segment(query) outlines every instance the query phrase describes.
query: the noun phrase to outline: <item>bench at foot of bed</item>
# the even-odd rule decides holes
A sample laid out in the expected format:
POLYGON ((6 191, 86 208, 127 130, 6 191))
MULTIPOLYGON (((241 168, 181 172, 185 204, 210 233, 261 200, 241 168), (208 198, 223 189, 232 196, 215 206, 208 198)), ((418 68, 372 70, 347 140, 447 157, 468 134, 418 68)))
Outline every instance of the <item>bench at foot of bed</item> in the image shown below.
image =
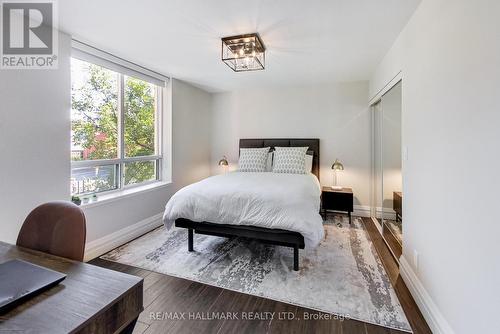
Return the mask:
POLYGON ((243 237, 260 241, 261 242, 276 245, 285 246, 293 248, 294 254, 293 270, 298 271, 299 269, 299 249, 304 249, 304 239, 301 233, 277 229, 272 229, 250 226, 237 225, 217 224, 205 222, 194 222, 190 220, 182 218, 180 218, 175 221, 175 226, 189 229, 188 230, 188 250, 192 252, 194 248, 193 241, 193 237, 194 233, 224 237, 243 237))

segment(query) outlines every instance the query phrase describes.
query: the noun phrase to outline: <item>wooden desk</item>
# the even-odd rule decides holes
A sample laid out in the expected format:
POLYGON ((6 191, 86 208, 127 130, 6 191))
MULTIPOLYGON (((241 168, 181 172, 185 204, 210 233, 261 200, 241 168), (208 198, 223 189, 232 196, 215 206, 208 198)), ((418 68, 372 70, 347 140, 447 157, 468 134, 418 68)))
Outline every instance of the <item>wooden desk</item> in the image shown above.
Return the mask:
POLYGON ((67 274, 66 279, 56 286, 18 306, 7 313, 0 315, 0 333, 49 333, 53 334, 62 333, 131 333, 135 325, 137 318, 143 309, 143 279, 135 276, 109 270, 88 264, 77 262, 0 242, 0 263, 13 259, 20 259, 67 274))

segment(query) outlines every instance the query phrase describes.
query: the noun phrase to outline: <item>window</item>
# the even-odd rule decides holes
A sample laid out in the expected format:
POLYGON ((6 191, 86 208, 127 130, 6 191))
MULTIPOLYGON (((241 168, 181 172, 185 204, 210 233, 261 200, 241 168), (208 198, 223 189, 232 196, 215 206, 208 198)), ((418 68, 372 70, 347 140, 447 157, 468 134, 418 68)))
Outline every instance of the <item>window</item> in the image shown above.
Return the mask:
POLYGON ((71 116, 71 195, 83 195, 97 193, 141 185, 161 179, 162 152, 160 147, 161 135, 162 86, 130 74, 130 71, 116 71, 116 66, 110 66, 113 70, 99 64, 72 57, 71 62, 72 99, 71 116))

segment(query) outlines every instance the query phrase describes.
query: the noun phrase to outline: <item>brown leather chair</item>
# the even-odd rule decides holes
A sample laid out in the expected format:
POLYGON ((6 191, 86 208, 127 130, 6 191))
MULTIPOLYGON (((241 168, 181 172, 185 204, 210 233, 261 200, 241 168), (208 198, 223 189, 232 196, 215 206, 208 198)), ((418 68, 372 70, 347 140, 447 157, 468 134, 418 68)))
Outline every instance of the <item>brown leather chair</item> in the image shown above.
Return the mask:
POLYGON ((25 220, 18 236, 17 245, 23 247, 79 261, 83 261, 86 236, 86 220, 83 211, 77 206, 71 202, 59 201, 43 204, 32 210, 25 220))

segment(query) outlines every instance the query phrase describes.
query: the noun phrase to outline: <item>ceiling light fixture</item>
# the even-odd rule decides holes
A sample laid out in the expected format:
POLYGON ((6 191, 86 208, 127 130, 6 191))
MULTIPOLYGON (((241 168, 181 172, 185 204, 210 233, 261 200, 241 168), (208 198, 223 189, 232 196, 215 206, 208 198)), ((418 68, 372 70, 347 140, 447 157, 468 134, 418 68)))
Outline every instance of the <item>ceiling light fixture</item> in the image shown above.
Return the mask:
POLYGON ((257 33, 256 33, 233 36, 222 38, 222 61, 231 68, 231 69, 236 72, 262 70, 265 68, 265 46, 257 33))

